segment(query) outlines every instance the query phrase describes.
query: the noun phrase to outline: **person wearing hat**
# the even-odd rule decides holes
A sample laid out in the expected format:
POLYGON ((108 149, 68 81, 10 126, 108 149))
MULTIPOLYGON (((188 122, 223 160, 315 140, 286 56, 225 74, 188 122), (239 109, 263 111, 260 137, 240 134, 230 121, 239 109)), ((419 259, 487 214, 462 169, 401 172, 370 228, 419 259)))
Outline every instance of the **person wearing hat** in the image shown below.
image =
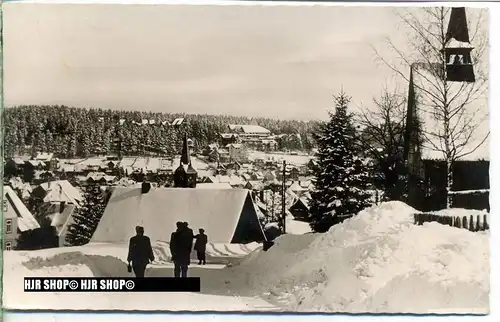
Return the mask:
POLYGON ((170 245, 171 257, 174 264, 174 277, 187 277, 187 273, 190 262, 190 258, 192 249, 193 239, 192 232, 189 232, 188 228, 185 223, 181 222, 176 222, 177 230, 171 234, 170 245))
POLYGON ((129 272, 133 269, 134 273, 136 277, 141 278, 145 276, 145 271, 148 264, 154 261, 155 258, 154 255, 149 237, 144 236, 144 228, 140 226, 136 226, 136 235, 130 238, 128 255, 127 259, 129 272))
POLYGON ((202 228, 199 229, 199 234, 193 237, 196 239, 194 247, 197 253, 197 257, 199 262, 198 264, 201 265, 205 265, 206 263, 206 246, 208 242, 208 238, 205 234, 205 230, 202 228))

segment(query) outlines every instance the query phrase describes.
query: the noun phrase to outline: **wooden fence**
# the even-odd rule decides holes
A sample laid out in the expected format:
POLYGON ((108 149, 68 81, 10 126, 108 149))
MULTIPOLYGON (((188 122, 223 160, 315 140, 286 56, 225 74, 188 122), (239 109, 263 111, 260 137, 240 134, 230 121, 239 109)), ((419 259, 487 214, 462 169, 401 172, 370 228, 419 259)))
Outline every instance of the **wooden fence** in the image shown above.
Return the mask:
POLYGON ((421 225, 425 222, 436 222, 441 224, 463 229, 466 229, 473 232, 489 230, 489 226, 486 214, 474 216, 474 215, 460 217, 448 216, 444 216, 438 215, 431 213, 418 213, 414 215, 416 225, 421 225))

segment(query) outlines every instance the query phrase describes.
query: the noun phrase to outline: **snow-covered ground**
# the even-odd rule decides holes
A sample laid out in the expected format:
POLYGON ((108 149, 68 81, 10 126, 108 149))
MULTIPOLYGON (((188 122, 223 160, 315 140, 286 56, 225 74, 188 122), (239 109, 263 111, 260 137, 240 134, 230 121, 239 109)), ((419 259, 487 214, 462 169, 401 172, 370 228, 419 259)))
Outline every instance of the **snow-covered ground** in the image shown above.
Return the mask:
POLYGON ((259 151, 249 151, 249 159, 253 161, 253 160, 257 159, 270 160, 281 161, 281 163, 284 159, 287 163, 299 166, 307 164, 310 160, 315 157, 308 155, 296 155, 274 152, 276 153, 271 153, 259 151))
MULTIPOLYGON (((150 311, 154 310, 175 311, 274 311, 274 307, 259 297, 243 297, 213 294, 185 293, 48 293, 23 293, 23 278, 32 276, 77 277, 100 276, 128 277, 132 276, 126 269, 126 265, 123 259, 126 254, 126 249, 121 245, 112 245, 96 244, 79 247, 48 249, 37 251, 13 251, 4 253, 3 307, 9 309, 84 310, 129 310, 150 311)), ((165 264, 156 262, 148 268, 147 275, 154 276, 171 276, 173 267, 171 263, 165 264)), ((225 265, 210 264, 202 267, 204 271, 220 271, 225 265)), ((191 271, 195 267, 202 268, 197 265, 192 265, 191 271)), ((204 283, 202 278, 202 291, 204 283)), ((193 276, 199 275, 193 272, 193 276)))
MULTIPOLYGON (((429 222, 419 226, 413 224, 414 209, 400 202, 388 202, 365 210, 358 215, 332 228, 325 234, 284 235, 276 239, 276 244, 266 252, 258 248, 246 255, 232 255, 232 266, 212 265, 205 267, 195 265, 191 268, 192 276, 200 276, 202 280, 202 294, 159 294, 135 293, 99 294, 79 293, 50 294, 22 293, 23 276, 130 276, 123 260, 125 249, 123 245, 92 245, 80 247, 26 252, 4 252, 4 307, 22 309, 111 309, 160 310, 261 311, 278 310, 308 312, 439 313, 489 313, 489 232, 474 232, 429 222)), ((159 262, 149 268, 147 276, 169 276, 172 270, 170 263, 159 262)), ((467 210, 455 210, 462 215, 467 210)))
MULTIPOLYGON (((476 233, 435 223, 425 223, 422 227, 413 224, 415 210, 400 202, 389 202, 368 209, 339 225, 332 227, 328 233, 297 236, 283 236, 278 238, 275 245, 267 252, 251 253, 238 265, 226 270, 233 270, 235 276, 246 276, 239 279, 234 278, 235 283, 245 283, 247 288, 262 293, 267 293, 270 301, 280 303, 292 311, 306 311, 396 313, 449 313, 454 312, 487 313, 489 309, 489 237, 487 232, 476 233)), ((457 209, 460 214, 468 211, 457 209)))

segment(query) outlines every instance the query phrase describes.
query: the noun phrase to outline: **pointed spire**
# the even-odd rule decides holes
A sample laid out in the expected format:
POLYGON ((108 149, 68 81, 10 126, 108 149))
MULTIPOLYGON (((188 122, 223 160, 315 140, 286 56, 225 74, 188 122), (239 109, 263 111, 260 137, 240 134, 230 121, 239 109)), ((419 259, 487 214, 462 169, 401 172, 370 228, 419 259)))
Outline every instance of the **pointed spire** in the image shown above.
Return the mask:
POLYGON ((184 164, 191 164, 189 147, 188 142, 187 134, 185 134, 183 142, 183 146, 181 156, 181 160, 180 158, 181 165, 184 164))
POLYGON ((416 110, 415 88, 414 84, 413 73, 413 64, 410 68, 409 86, 408 93, 408 100, 406 120, 406 125, 404 141, 404 160, 408 160, 409 153, 410 149, 410 142, 412 135, 412 133, 416 130, 413 125, 415 124, 416 110))
POLYGON ((451 13, 447 31, 446 36, 446 41, 449 41, 452 37, 456 40, 461 42, 465 42, 469 43, 470 41, 469 36, 466 16, 466 12, 464 7, 455 7, 451 9, 451 13))

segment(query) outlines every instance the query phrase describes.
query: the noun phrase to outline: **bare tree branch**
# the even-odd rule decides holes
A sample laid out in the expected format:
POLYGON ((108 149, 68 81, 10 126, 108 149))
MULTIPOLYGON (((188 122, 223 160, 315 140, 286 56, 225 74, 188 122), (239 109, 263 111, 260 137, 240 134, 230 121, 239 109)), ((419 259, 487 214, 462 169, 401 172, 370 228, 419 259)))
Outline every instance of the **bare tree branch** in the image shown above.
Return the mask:
POLYGON ((447 43, 446 35, 448 19, 451 9, 440 7, 428 7, 414 10, 399 11, 397 14, 401 21, 405 35, 411 54, 402 50, 389 39, 387 43, 388 47, 396 56, 395 62, 390 62, 380 54, 377 49, 373 47, 376 58, 405 80, 409 81, 407 74, 408 67, 413 66, 415 90, 417 94, 417 101, 418 117, 422 123, 421 135, 423 139, 424 150, 441 152, 447 165, 447 190, 451 189, 453 181, 451 171, 453 163, 459 159, 472 154, 487 140, 489 133, 475 145, 475 135, 484 120, 477 120, 485 106, 476 107, 472 106, 485 94, 487 89, 488 77, 484 71, 483 60, 484 53, 487 48, 487 38, 484 31, 483 9, 476 15, 468 15, 468 23, 471 43, 474 48, 472 54, 472 59, 476 76, 476 81, 472 83, 460 83, 448 81, 444 76, 447 65, 445 51, 447 43))

